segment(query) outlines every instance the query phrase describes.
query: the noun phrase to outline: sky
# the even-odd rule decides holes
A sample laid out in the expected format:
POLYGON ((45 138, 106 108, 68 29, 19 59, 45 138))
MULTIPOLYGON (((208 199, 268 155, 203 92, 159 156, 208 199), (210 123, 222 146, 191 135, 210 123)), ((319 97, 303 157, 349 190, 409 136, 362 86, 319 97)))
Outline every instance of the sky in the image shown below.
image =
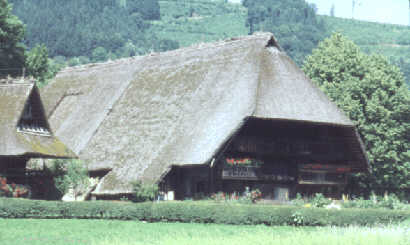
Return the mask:
MULTIPOLYGON (((356 19, 376 22, 396 24, 407 25, 409 24, 409 0, 355 0, 360 4, 356 4, 354 12, 354 18, 356 19)), ((306 0, 307 2, 316 4, 318 10, 318 14, 329 15, 332 4, 334 4, 335 8, 335 16, 338 17, 348 18, 352 18, 352 0, 306 0)))
MULTIPOLYGON (((394 24, 409 25, 409 0, 356 0, 358 3, 355 8, 354 15, 355 20, 356 19, 377 22, 394 24)), ((325 15, 329 15, 332 4, 335 6, 335 17, 352 18, 352 0, 306 0, 306 2, 316 4, 318 10, 318 14, 325 15)), ((231 2, 240 2, 240 0, 228 0, 231 2)))

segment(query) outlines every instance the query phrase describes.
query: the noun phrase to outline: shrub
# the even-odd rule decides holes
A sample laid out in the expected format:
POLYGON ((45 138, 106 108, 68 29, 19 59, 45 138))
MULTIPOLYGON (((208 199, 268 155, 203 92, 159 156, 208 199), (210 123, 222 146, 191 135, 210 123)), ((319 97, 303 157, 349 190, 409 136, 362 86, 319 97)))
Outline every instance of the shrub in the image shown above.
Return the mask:
POLYGON ((13 183, 9 184, 7 184, 7 178, 3 176, 0 176, 0 197, 19 197, 30 198, 31 196, 31 190, 29 186, 18 184, 13 183))
POLYGON ((306 203, 305 199, 303 199, 302 195, 299 193, 297 193, 296 196, 296 198, 291 201, 291 205, 292 204, 296 206, 302 206, 306 203))
POLYGON ((54 180, 57 188, 63 195, 67 193, 71 187, 74 195, 74 199, 78 199, 77 198, 81 192, 87 189, 90 183, 86 167, 81 161, 77 160, 61 160, 59 159, 54 161, 53 171, 55 175, 54 180))
POLYGON ((403 210, 371 209, 357 209, 329 210, 321 208, 306 208, 291 206, 280 206, 241 204, 235 203, 207 203, 185 202, 165 202, 155 203, 151 202, 139 203, 129 203, 104 201, 82 202, 71 202, 45 201, 9 198, 0 198, 0 218, 66 218, 99 219, 142 220, 153 222, 163 221, 170 222, 236 224, 237 225, 255 225, 259 224, 274 225, 334 226, 367 225, 387 224, 401 222, 410 218, 410 212, 403 210))
POLYGON ((393 194, 389 195, 382 197, 374 195, 371 196, 370 200, 366 200, 360 197, 352 200, 348 200, 344 202, 343 203, 343 207, 346 208, 353 208, 370 209, 368 208, 375 209, 380 209, 380 208, 396 210, 409 210, 410 208, 409 204, 402 202, 393 194))
POLYGON ((303 198, 300 193, 297 193, 296 198, 291 201, 292 204, 296 206, 313 207, 323 208, 324 207, 332 203, 333 202, 329 199, 324 197, 325 196, 321 193, 314 193, 316 194, 312 197, 308 198, 303 198))
POLYGON ((313 207, 324 207, 328 205, 332 202, 331 200, 324 197, 322 193, 316 193, 314 197, 311 199, 311 203, 313 207))
POLYGON ((254 203, 257 201, 261 200, 262 196, 262 194, 259 189, 254 189, 256 190, 252 190, 250 193, 250 197, 253 204, 254 203))
POLYGON ((158 194, 158 186, 153 184, 144 184, 139 181, 132 183, 133 187, 134 197, 134 202, 139 202, 154 201, 158 194))
POLYGON ((215 193, 211 195, 211 199, 217 202, 225 201, 226 200, 226 196, 225 193, 221 192, 217 192, 219 193, 215 193))
POLYGON ((302 212, 296 211, 293 214, 292 212, 291 219, 291 223, 296 226, 300 226, 304 224, 304 216, 300 213, 302 212))
POLYGON ((219 192, 211 195, 211 199, 217 202, 222 202, 222 201, 226 202, 230 202, 244 204, 248 204, 255 203, 260 200, 261 200, 262 196, 262 194, 259 189, 257 189, 250 191, 249 187, 246 187, 245 191, 242 194, 237 192, 229 193, 227 193, 219 192))

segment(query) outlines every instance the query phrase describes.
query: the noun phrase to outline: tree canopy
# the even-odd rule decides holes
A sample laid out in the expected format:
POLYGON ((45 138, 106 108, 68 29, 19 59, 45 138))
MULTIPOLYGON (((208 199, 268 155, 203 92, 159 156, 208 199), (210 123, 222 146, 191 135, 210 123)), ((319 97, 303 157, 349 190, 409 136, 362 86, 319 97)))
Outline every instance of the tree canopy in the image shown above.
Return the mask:
POLYGON ((100 61, 101 57, 107 57, 113 54, 117 57, 124 57, 126 43, 132 42, 137 47, 136 54, 142 54, 153 48, 158 41, 156 37, 145 32, 151 26, 147 20, 154 20, 160 18, 160 11, 158 0, 102 0, 96 1, 82 0, 60 1, 51 0, 31 1, 10 0, 16 7, 14 13, 21 18, 27 26, 25 43, 29 48, 33 48, 38 44, 45 44, 51 57, 59 56, 70 57, 68 58, 81 56, 92 57, 94 52, 100 52, 95 61, 100 61), (104 56, 101 51, 104 49, 108 52, 104 56))
POLYGON ((16 16, 11 13, 12 8, 7 0, 0 0, 0 76, 12 75, 13 76, 20 75, 24 66, 24 47, 21 42, 24 36, 24 25, 16 16))
POLYGON ((302 64, 305 56, 311 53, 311 51, 324 37, 326 30, 324 23, 316 17, 315 7, 307 3, 303 0, 284 0, 280 1, 274 0, 244 0, 243 5, 248 8, 247 22, 250 34, 256 31, 267 31, 272 32, 279 41, 282 47, 298 64, 302 64))
POLYGON ((404 81, 403 75, 397 67, 392 65, 383 56, 370 56, 365 54, 351 41, 337 33, 322 42, 305 61, 303 69, 308 76, 357 124, 358 130, 365 144, 373 172, 369 176, 360 176, 356 179, 362 187, 363 192, 373 190, 380 193, 391 191, 399 193, 404 193, 410 189, 410 144, 409 140, 410 124, 410 93, 404 81))
POLYGON ((28 52, 27 53, 25 64, 27 71, 28 75, 30 75, 38 79, 38 82, 43 83, 44 83, 47 78, 51 78, 49 76, 49 67, 50 67, 47 48, 43 45, 38 45, 32 49, 28 52))

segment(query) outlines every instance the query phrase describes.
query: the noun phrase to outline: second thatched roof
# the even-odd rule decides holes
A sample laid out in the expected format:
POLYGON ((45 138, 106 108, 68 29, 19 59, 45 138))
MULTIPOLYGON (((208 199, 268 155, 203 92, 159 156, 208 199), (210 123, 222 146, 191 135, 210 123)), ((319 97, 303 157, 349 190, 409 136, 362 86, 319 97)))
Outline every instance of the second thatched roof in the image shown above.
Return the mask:
POLYGON ((38 89, 32 81, 28 81, 17 79, 0 80, 0 156, 15 157, 24 157, 31 158, 35 157, 50 158, 74 158, 77 156, 54 136, 49 128, 40 97, 38 89), (34 130, 23 130, 19 124, 27 106, 31 106, 36 113, 36 120, 42 123, 42 127, 34 130))

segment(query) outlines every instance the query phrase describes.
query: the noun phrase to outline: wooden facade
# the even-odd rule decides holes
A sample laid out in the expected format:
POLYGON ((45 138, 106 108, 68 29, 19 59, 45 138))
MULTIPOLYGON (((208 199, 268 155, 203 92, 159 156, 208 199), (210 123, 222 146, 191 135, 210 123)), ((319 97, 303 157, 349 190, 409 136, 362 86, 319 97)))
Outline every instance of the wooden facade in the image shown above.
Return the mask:
POLYGON ((215 157, 209 165, 174 167, 164 179, 161 186, 165 193, 171 191, 176 199, 195 198, 217 192, 232 193, 243 193, 247 187, 252 190, 259 189, 262 193, 262 198, 272 200, 285 201, 293 197, 298 193, 309 195, 320 192, 329 197, 339 198, 347 183, 347 178, 350 173, 357 171, 360 156, 351 151, 351 136, 343 127, 332 125, 308 123, 304 122, 277 120, 267 120, 250 118, 238 132, 228 141, 226 145, 215 157))
POLYGON ((149 184, 160 183, 162 191, 169 194, 168 199, 183 199, 221 191, 242 191, 246 186, 260 189, 271 198, 283 198, 305 188, 307 193, 318 187, 320 180, 326 188, 334 189, 343 184, 329 185, 329 180, 340 181, 338 173, 328 175, 299 171, 299 165, 312 164, 348 166, 352 172, 368 171, 368 162, 354 124, 298 67, 283 51, 272 33, 257 33, 248 36, 199 45, 157 54, 118 60, 111 62, 68 68, 62 71, 42 91, 49 121, 59 137, 86 162, 91 173, 102 177, 92 194, 98 198, 116 197, 133 193, 132 183, 138 181, 149 184), (264 165, 233 167, 226 166, 227 159, 260 161, 264 165))

